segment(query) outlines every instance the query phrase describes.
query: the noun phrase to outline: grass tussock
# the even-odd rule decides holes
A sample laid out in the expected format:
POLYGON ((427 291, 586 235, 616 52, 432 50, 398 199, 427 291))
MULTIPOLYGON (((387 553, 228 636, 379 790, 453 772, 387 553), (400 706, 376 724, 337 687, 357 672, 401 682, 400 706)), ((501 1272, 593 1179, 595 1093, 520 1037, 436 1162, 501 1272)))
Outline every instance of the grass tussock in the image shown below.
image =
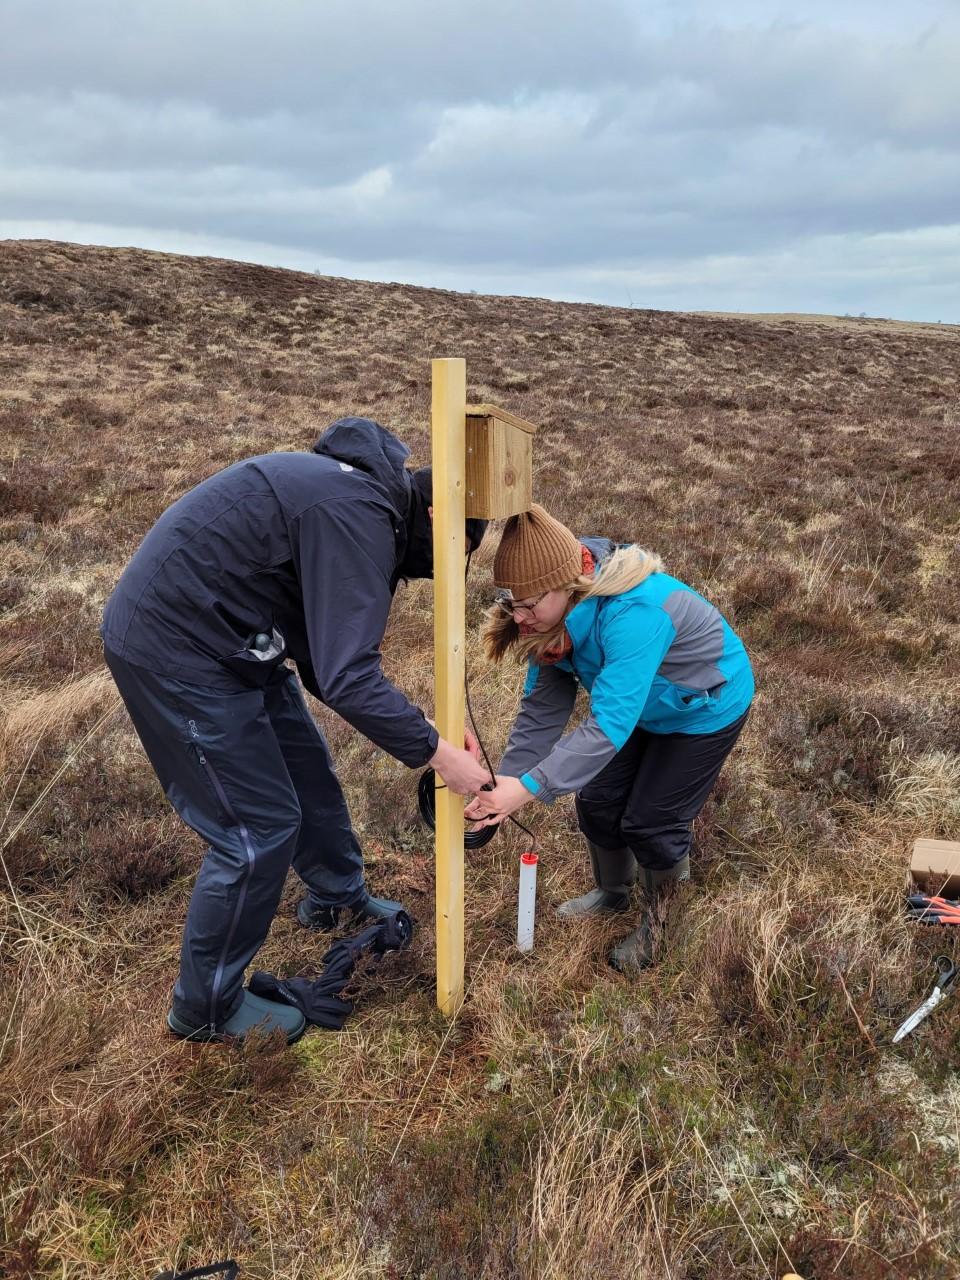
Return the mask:
POLYGON ((49 689, 25 693, 11 699, 0 721, 0 769, 6 772, 54 739, 69 740, 89 719, 119 706, 120 698, 107 670, 99 670, 76 679, 65 681, 49 689))
MULTIPOLYGON (((918 834, 956 838, 960 825, 960 584, 957 513, 960 341, 954 328, 846 320, 691 316, 358 283, 228 262, 40 243, 0 247, 0 848, 0 1273, 21 1279, 142 1276, 236 1255, 250 1280, 398 1280, 420 1276, 498 1280, 831 1276, 854 1280, 947 1280, 960 1270, 952 1223, 960 1209, 957 1133, 959 1022, 949 1004, 896 1050, 890 1032, 930 990, 934 955, 957 950, 947 929, 910 929, 901 917, 910 844, 918 834), (403 900, 419 924, 411 950, 356 978, 357 1013, 339 1036, 315 1031, 292 1049, 269 1041, 206 1051, 167 1039, 162 1027, 200 843, 172 817, 103 670, 97 630, 102 603, 141 535, 187 487, 245 454, 309 446, 317 430, 344 412, 377 416, 428 460, 431 355, 464 353, 472 399, 499 402, 537 424, 536 497, 576 531, 641 542, 722 609, 746 640, 758 673, 758 697, 744 736, 694 829, 693 882, 665 898, 657 925, 658 968, 632 984, 606 966, 606 950, 631 919, 571 929, 551 909, 589 879, 570 803, 532 814, 541 850, 536 951, 524 958, 513 949, 519 833, 509 832, 467 859, 467 1000, 451 1025, 433 1007, 433 850, 416 817, 414 777, 317 704, 363 842, 372 887, 403 900)), ((387 672, 429 713, 433 699, 431 586, 415 582, 398 593, 383 651, 387 672)), ((495 759, 519 700, 519 672, 484 667, 474 631, 469 644, 473 710, 495 759)), ((292 881, 259 963, 288 975, 316 967, 324 942, 294 927, 292 881)), ((488 601, 495 534, 475 559, 466 605, 474 627, 488 601)))

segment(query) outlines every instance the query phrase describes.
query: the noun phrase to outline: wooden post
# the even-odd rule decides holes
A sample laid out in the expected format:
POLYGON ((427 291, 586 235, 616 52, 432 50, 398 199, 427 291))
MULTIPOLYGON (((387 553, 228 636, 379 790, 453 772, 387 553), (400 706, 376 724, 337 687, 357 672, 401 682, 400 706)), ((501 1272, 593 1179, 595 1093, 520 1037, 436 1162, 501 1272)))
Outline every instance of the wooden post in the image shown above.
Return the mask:
MULTIPOLYGON (((464 691, 465 661, 465 469, 466 369, 464 358, 432 360, 432 425, 435 677, 436 723, 439 733, 456 747, 463 747, 465 720, 464 691)), ((436 791, 436 906, 437 1004, 449 1018, 457 1012, 464 996, 464 799, 445 787, 436 791)))

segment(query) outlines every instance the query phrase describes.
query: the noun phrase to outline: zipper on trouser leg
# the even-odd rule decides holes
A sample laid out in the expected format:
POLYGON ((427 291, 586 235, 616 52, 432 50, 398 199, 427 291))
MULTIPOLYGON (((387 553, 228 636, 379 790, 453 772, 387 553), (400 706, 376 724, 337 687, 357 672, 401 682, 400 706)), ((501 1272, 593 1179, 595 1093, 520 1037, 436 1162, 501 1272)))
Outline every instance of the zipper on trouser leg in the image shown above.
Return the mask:
MULTIPOLYGON (((218 775, 202 749, 198 747, 200 763, 206 770, 216 793, 228 818, 238 829, 244 846, 247 862, 247 870, 240 887, 238 898, 215 972, 210 1002, 210 1024, 212 1030, 216 1030, 216 1007, 222 985, 225 963, 245 902, 248 884, 255 866, 255 854, 247 828, 238 818, 225 792, 218 775)), ((191 734, 195 735, 195 722, 190 721, 191 734)))

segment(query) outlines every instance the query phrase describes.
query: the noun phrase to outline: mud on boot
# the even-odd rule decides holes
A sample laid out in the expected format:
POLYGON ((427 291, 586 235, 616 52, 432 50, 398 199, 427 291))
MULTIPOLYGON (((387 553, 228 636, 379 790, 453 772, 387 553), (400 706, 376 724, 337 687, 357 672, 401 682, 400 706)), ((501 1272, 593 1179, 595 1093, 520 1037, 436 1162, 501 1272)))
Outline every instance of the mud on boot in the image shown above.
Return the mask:
POLYGON ((669 884, 690 880, 689 857, 685 857, 671 868, 662 869, 640 868, 639 872, 646 902, 638 927, 612 948, 608 957, 611 966, 626 975, 637 974, 653 965, 662 924, 661 915, 662 890, 669 884))
POLYGON ((653 924, 650 911, 645 911, 639 926, 612 948, 608 957, 610 966, 627 975, 639 973, 653 964, 654 956, 653 924))

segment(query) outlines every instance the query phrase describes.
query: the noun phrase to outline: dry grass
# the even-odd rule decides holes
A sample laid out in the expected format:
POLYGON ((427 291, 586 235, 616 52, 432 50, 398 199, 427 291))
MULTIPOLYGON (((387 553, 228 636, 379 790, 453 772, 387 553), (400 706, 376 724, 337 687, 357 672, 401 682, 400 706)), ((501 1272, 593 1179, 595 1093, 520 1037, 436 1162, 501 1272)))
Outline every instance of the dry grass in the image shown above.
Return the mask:
MULTIPOLYGON (((945 930, 910 931, 900 914, 908 850, 915 835, 957 835, 960 762, 960 567, 958 529, 960 342, 956 329, 815 317, 688 316, 356 283, 233 263, 41 243, 0 245, 0 651, 3 879, 0 968, 0 1272, 17 1277, 137 1277, 235 1254, 246 1278, 553 1277, 830 1277, 894 1280, 957 1275, 959 1019, 949 1006, 895 1051, 889 1033, 929 988, 932 955, 955 946, 945 930), (319 706, 379 891, 403 898, 420 923, 414 948, 358 984, 358 1012, 340 1036, 315 1031, 292 1050, 269 1043, 206 1051, 167 1040, 162 1025, 199 846, 169 812, 104 675, 96 630, 103 601, 142 532, 183 489, 246 453, 307 446, 320 426, 346 411, 378 416, 427 457, 430 355, 465 354, 472 399, 499 401, 538 424, 537 497, 580 532, 641 540, 728 613, 754 654, 760 694, 746 735, 697 825, 693 883, 665 903, 659 968, 630 985, 603 962, 617 923, 570 931, 549 909, 587 881, 570 803, 540 815, 541 909, 534 955, 514 952, 517 836, 502 836, 468 863, 468 1000, 452 1027, 434 1010, 431 846, 414 818, 414 778, 319 706)), ((426 710, 431 705, 430 584, 414 584, 398 598, 385 646, 386 667, 426 710)), ((492 752, 499 751, 518 698, 518 672, 483 668, 472 640, 473 703, 492 752)), ((315 964, 321 943, 293 927, 291 883, 261 961, 289 973, 315 964)), ((467 608, 475 623, 487 598, 492 541, 478 557, 467 608)))

